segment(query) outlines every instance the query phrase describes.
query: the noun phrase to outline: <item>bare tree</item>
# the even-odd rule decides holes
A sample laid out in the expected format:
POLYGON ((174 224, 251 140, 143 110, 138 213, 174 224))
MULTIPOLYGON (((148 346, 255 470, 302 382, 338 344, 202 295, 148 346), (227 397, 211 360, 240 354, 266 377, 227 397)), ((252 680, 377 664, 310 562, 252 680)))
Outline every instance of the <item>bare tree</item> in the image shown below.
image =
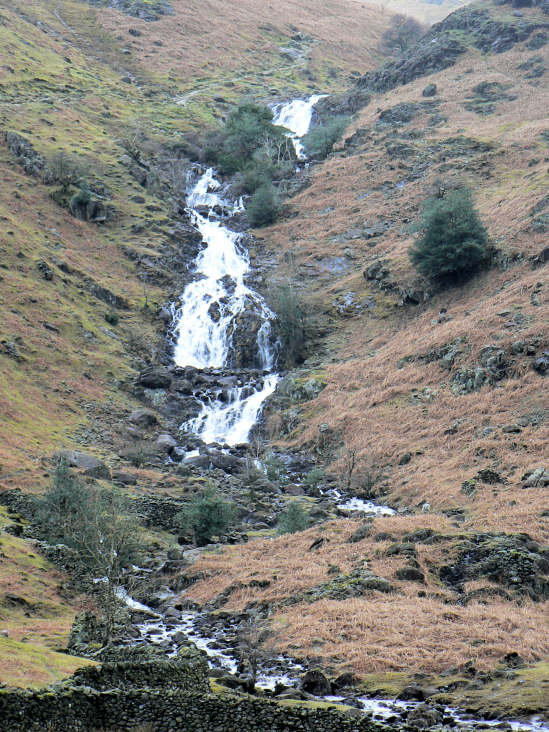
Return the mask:
POLYGON ((396 14, 391 19, 389 27, 382 36, 382 42, 381 47, 384 52, 397 55, 403 52, 409 47, 418 41, 428 30, 428 26, 424 25, 414 18, 403 14, 396 14))
POLYGON ((350 491, 352 484, 353 475, 355 470, 357 453, 356 449, 346 448, 343 452, 342 456, 343 460, 344 479, 346 491, 350 491))
POLYGON ((240 671, 247 671, 249 677, 251 690, 255 687, 261 662, 269 656, 268 652, 262 646, 271 633, 267 621, 252 615, 242 623, 238 631, 238 650, 241 661, 240 666, 240 671))

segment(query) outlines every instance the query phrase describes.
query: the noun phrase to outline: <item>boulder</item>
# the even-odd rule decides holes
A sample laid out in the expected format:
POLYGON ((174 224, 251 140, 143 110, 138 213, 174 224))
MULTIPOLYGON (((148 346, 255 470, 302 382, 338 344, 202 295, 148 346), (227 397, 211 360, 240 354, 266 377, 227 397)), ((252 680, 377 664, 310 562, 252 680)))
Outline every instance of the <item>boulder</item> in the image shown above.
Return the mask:
POLYGON ((167 369, 152 367, 145 370, 140 373, 137 379, 137 384, 146 388, 153 389, 169 389, 172 379, 170 372, 167 369))
POLYGON ((440 723, 443 718, 443 713, 438 709, 425 704, 421 704, 408 712, 407 719, 408 725, 420 729, 426 729, 431 728, 440 723))
POLYGON ((137 484, 137 476, 133 474, 128 473, 121 471, 115 471, 112 476, 115 482, 124 485, 130 485, 132 486, 137 484))
POLYGON ((61 451, 58 456, 65 459, 70 467, 75 467, 83 470, 84 474, 96 478, 110 480, 111 476, 110 471, 103 461, 92 455, 77 451, 61 451))
POLYGON ((539 374, 544 375, 549 372, 549 351, 545 351, 542 356, 536 359, 535 360, 532 365, 534 370, 539 374))
POLYGON ((238 368, 259 368, 263 365, 259 361, 258 334, 265 321, 263 317, 254 309, 254 305, 251 301, 246 304, 245 309, 237 315, 232 325, 232 362, 231 366, 238 368))
POLYGON ((309 671, 301 678, 300 688, 306 692, 318 696, 325 696, 331 694, 332 690, 331 683, 321 671, 317 669, 314 669, 309 671))
POLYGON ((527 472, 522 478, 524 481, 522 488, 543 487, 549 485, 549 471, 543 467, 539 467, 535 469, 527 472))
POLYGON ((436 95, 437 93, 437 85, 434 83, 430 83, 423 89, 422 94, 423 97, 431 97, 436 95))
POLYGON ((155 444, 158 449, 168 454, 177 446, 177 441, 170 435, 165 433, 159 435, 157 439, 155 444))
POLYGON ((344 688, 354 687, 358 685, 358 680, 354 673, 350 672, 345 672, 336 678, 332 683, 333 690, 337 691, 344 688))
POLYGON ((371 523, 365 523, 361 526, 347 539, 347 543, 357 543, 361 541, 365 538, 370 535, 371 531, 371 523))
POLYGON ((129 421, 133 423, 142 427, 150 427, 156 425, 158 422, 157 416, 155 414, 152 410, 145 408, 140 408, 135 410, 131 413, 129 417, 129 421))
POLYGON ((396 696, 397 700, 406 701, 425 701, 425 696, 424 692, 422 688, 419 684, 413 683, 403 688, 401 692, 396 696))

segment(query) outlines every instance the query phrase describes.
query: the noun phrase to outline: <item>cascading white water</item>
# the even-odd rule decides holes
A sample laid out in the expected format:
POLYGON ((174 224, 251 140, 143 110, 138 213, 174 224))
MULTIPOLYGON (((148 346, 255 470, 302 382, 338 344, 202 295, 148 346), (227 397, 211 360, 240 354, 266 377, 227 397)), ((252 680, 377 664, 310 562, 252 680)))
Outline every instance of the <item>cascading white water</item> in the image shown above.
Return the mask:
MULTIPOLYGON (((238 327, 238 316, 250 308, 263 322, 257 334, 257 363, 268 373, 256 383, 239 386, 224 391, 222 400, 219 393, 204 401, 201 414, 183 425, 183 429, 197 434, 206 443, 214 442, 231 445, 246 442, 265 401, 275 390, 278 377, 273 371, 275 366, 275 352, 271 336, 271 322, 275 317, 259 294, 250 289, 245 283, 245 277, 250 268, 248 253, 242 244, 242 235, 228 228, 223 219, 223 214, 234 213, 242 209, 242 201, 230 205, 220 194, 222 186, 210 168, 200 178, 187 197, 188 213, 193 224, 201 234, 206 247, 199 255, 196 262, 197 278, 185 288, 176 317, 174 360, 178 366, 191 366, 201 369, 207 368, 222 369, 228 367, 234 330, 238 327)), ((317 95, 307 100, 295 100, 276 109, 274 123, 286 127, 294 143, 298 158, 303 158, 303 150, 299 140, 309 129, 314 105, 321 97, 317 95)))
POLYGON ((277 105, 273 108, 274 117, 273 122, 274 124, 288 129, 295 148, 297 157, 301 160, 305 159, 304 149, 300 140, 309 130, 312 121, 313 109, 320 99, 324 98, 327 95, 314 95, 305 100, 297 99, 285 104, 277 105))
POLYGON ((215 179, 213 170, 209 169, 200 179, 187 198, 188 208, 192 222, 201 234, 207 246, 199 255, 196 264, 196 271, 201 277, 188 285, 183 294, 177 329, 177 341, 174 356, 177 365, 201 368, 222 368, 226 366, 230 341, 230 327, 236 318, 243 310, 247 300, 252 302, 266 322, 273 317, 260 296, 245 285, 244 278, 250 267, 248 255, 245 249, 239 246, 241 235, 229 229, 212 214, 212 210, 227 210, 228 204, 217 192, 221 184, 215 179), (197 209, 208 211, 206 215, 200 214, 197 209))

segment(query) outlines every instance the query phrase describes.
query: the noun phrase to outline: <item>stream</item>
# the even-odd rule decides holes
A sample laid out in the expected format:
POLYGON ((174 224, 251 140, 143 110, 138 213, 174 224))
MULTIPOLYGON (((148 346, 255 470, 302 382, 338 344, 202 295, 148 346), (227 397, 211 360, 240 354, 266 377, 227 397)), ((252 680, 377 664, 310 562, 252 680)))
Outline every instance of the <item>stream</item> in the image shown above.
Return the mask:
MULTIPOLYGON (((216 443, 226 447, 246 443, 252 428, 257 422, 266 399, 275 391, 279 378, 276 371, 277 349, 272 327, 275 316, 262 297, 246 284, 251 269, 245 235, 231 227, 231 219, 243 211, 243 202, 231 200, 226 187, 211 169, 197 171, 186 200, 187 213, 192 224, 202 236, 205 246, 195 262, 195 278, 183 291, 178 310, 174 309, 175 361, 177 366, 230 372, 233 366, 232 349, 235 333, 255 321, 255 367, 262 370, 263 376, 255 381, 215 392, 203 400, 201 414, 181 425, 181 430, 199 437, 205 444, 216 443)), ((170 602, 181 602, 169 589, 163 595, 163 611, 159 612, 137 602, 121 589, 120 596, 138 617, 136 628, 142 641, 163 646, 171 655, 176 655, 179 647, 191 641, 206 653, 211 667, 218 673, 236 674, 239 670, 237 634, 239 619, 230 619, 219 626, 209 613, 167 607, 170 602)), ((307 164, 301 139, 311 126, 314 106, 323 95, 315 95, 305 100, 296 100, 273 106, 274 123, 285 127, 295 147, 298 165, 307 164)), ((276 695, 282 690, 297 689, 305 669, 293 659, 282 655, 260 663, 256 685, 266 695, 276 695)), ((419 702, 402 702, 389 699, 371 699, 351 694, 350 698, 339 696, 324 696, 324 701, 348 703, 377 719, 403 724, 408 713, 419 702)), ((332 490, 324 494, 345 515, 393 515, 395 510, 332 490)), ((501 724, 500 720, 472 720, 454 709, 444 708, 442 724, 454 727, 486 727, 501 724)), ((520 732, 549 732, 547 724, 534 719, 529 722, 506 722, 507 727, 520 732)))

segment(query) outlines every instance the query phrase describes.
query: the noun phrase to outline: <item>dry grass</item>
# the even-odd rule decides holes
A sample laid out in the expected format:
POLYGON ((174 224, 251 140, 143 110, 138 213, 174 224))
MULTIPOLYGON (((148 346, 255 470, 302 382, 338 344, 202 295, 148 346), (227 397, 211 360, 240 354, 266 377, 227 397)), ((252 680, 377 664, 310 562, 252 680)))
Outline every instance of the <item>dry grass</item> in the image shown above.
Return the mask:
MULTIPOLYGON (((251 603, 279 603, 334 577, 329 571, 336 565, 343 574, 364 565, 394 584, 397 592, 390 595, 372 591, 368 596, 337 601, 326 599, 279 608, 271 620, 275 633, 271 645, 295 656, 321 659, 323 663, 352 668, 358 674, 392 671, 439 671, 472 660, 478 668, 492 668, 507 652, 516 651, 530 662, 544 659, 549 651, 547 636, 547 614, 549 603, 524 602, 521 606, 495 598, 485 604, 471 603, 464 607, 455 604, 455 596, 428 570, 449 561, 447 543, 416 545, 418 562, 426 577, 425 583, 395 580, 395 571, 406 564, 406 556, 384 556, 392 540, 377 542, 373 538, 378 532, 388 532, 398 541, 405 534, 421 528, 428 528, 451 535, 457 531, 445 517, 426 515, 375 519, 370 537, 351 545, 346 540, 361 523, 353 521, 334 521, 298 534, 227 548, 218 554, 205 555, 193 568, 193 573, 204 573, 205 577, 185 592, 185 597, 203 603, 211 600, 236 582, 245 585, 231 593, 222 609, 238 612, 251 603), (308 547, 320 534, 327 540, 320 549, 308 552, 308 547), (271 584, 263 589, 253 585, 259 580, 268 580, 271 584)), ((493 586, 487 580, 467 583, 467 591, 493 586)))
MULTIPOLYGON (((66 647, 70 630, 76 613, 82 606, 82 598, 67 597, 62 588, 66 578, 42 557, 38 555, 33 545, 0 530, 0 630, 6 631, 7 637, 0 636, 0 682, 16 686, 41 686, 51 683, 71 674, 75 669, 89 662, 83 659, 71 657, 57 651, 66 647)), ((0 509, 0 529, 10 524, 4 509, 0 509)))
POLYGON ((112 34, 120 34, 132 52, 132 59, 150 70, 180 79, 191 88, 199 88, 201 82, 214 79, 221 72, 227 79, 242 74, 256 78, 262 68, 268 80, 275 68, 296 66, 281 55, 280 47, 287 47, 295 33, 300 32, 311 37, 309 68, 311 83, 315 84, 315 75, 325 76, 327 68, 333 67, 334 78, 346 71, 373 68, 379 62, 378 41, 388 24, 389 16, 380 6, 352 3, 345 0, 306 0, 297 4, 289 0, 282 0, 267 7, 256 0, 228 4, 222 0, 173 0, 175 16, 169 16, 154 23, 147 23, 114 11, 104 11, 101 21, 112 34), (136 40, 127 34, 129 28, 138 28, 143 35, 136 40))
MULTIPOLYGON (((384 150, 387 131, 374 128, 379 111, 403 102, 420 101, 426 78, 374 98, 349 130, 366 129, 370 137, 347 156, 340 153, 312 172, 311 185, 291 200, 290 208, 297 213, 262 233, 261 247, 279 255, 282 269, 291 252, 292 270, 300 277, 314 317, 329 329, 326 364, 320 366, 328 387, 302 410, 302 425, 291 435, 293 444, 318 445, 318 425, 328 423, 359 456, 359 471, 369 465, 386 470, 391 501, 414 508, 428 502, 433 509, 464 506, 473 525, 494 530, 515 531, 527 529, 539 540, 549 541, 549 522, 539 515, 549 506, 543 489, 521 490, 521 476, 529 469, 542 464, 548 455, 549 431, 545 380, 530 368, 530 358, 519 358, 516 376, 466 396, 452 394, 449 374, 437 364, 409 364, 399 370, 396 363, 405 356, 424 353, 461 337, 467 340, 455 366, 472 367, 478 364, 478 351, 489 343, 508 350, 514 341, 541 337, 540 351, 549 346, 549 290, 546 282, 540 291, 541 306, 534 306, 530 299, 538 282, 546 280, 544 270, 533 270, 528 260, 547 244, 546 235, 531 230, 531 208, 548 192, 547 147, 540 134, 548 126, 549 93, 546 85, 531 86, 516 67, 531 55, 518 45, 505 54, 481 56, 471 51, 455 67, 427 79, 438 84, 439 112, 448 120, 433 128, 424 113, 402 129, 425 131, 425 138, 410 140, 418 155, 429 154, 430 166, 418 180, 408 180, 409 170, 397 159, 389 159, 384 150), (427 306, 399 308, 393 295, 381 292, 363 279, 362 272, 377 257, 389 259, 392 278, 402 285, 415 280, 406 252, 412 241, 406 222, 416 219, 421 201, 429 194, 437 177, 468 182, 492 239, 506 255, 520 254, 523 260, 506 271, 495 268, 461 287, 436 295, 427 306), (485 80, 511 84, 516 100, 497 103, 495 113, 482 118, 463 107, 472 87, 485 80), (493 152, 457 158, 443 174, 438 167, 448 162, 430 151, 433 145, 458 134, 495 144, 493 152), (337 317, 332 304, 339 294, 353 291, 358 299, 373 296, 377 306, 363 315, 343 320, 337 317), (388 220, 393 227, 377 240, 334 241, 336 235, 379 219, 388 220), (486 466, 498 471, 506 484, 480 487, 472 500, 460 493, 461 483, 486 466), (524 427, 520 434, 504 434, 501 428, 534 413, 541 417, 541 425, 524 427), (333 274, 325 264, 335 257, 342 257, 346 270, 333 274), (449 321, 433 325, 441 307, 448 308, 449 321), (413 452, 412 462, 402 467, 397 464, 404 452, 413 452), (521 325, 508 324, 515 312, 524 317, 521 325), (481 433, 488 425, 495 429, 489 436, 481 433), (404 180, 403 188, 386 187, 404 180), (457 431, 446 432, 458 421, 457 431), (352 259, 343 256, 350 247, 352 259)), ((537 52, 549 63, 548 46, 537 52)), ((416 163, 415 155, 404 163, 416 163)))
POLYGON ((518 607, 500 601, 489 605, 471 604, 466 607, 446 606, 430 598, 393 597, 390 602, 380 596, 372 599, 359 598, 342 601, 323 600, 313 604, 294 605, 275 619, 274 627, 279 629, 274 641, 276 647, 298 655, 319 656, 336 664, 352 668, 359 675, 383 671, 439 671, 471 661, 480 669, 490 669, 510 651, 515 651, 528 661, 536 661, 548 656, 549 648, 546 630, 549 603, 518 607))

